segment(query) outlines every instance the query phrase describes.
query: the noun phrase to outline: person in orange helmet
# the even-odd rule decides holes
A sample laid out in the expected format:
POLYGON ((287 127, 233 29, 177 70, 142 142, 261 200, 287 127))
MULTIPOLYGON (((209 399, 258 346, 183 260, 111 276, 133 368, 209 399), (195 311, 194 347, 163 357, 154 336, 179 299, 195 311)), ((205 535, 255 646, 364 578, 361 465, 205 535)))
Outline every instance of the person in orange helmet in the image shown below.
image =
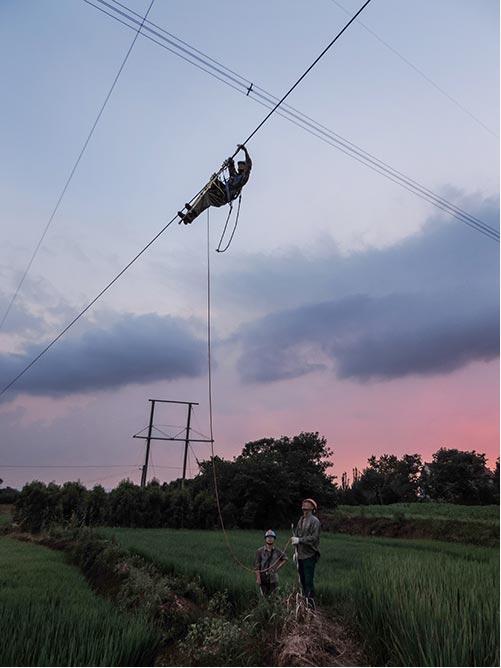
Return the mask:
POLYGON ((292 538, 292 544, 297 551, 297 565, 303 593, 307 603, 308 607, 315 608, 315 603, 314 577, 316 564, 320 556, 319 544, 320 536, 320 522, 314 513, 317 511, 317 504, 312 498, 307 498, 302 501, 302 515, 296 527, 295 534, 292 538))

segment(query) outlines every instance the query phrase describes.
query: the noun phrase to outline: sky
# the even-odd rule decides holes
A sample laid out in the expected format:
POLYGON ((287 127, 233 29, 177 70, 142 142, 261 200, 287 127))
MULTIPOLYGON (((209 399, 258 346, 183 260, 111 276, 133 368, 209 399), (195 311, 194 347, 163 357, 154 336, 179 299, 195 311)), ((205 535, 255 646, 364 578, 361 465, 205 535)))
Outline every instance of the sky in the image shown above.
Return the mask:
MULTIPOLYGON (((219 455, 233 458, 249 440, 318 430, 333 451, 331 474, 363 468, 370 455, 420 453, 427 462, 440 446, 485 452, 493 466, 499 448, 499 245, 275 114, 247 145, 253 160, 252 176, 244 191, 238 232, 228 253, 215 253, 227 211, 212 210, 210 224, 215 448, 219 455)), ((194 429, 208 434, 207 365, 207 253, 205 216, 188 226, 174 224, 71 330, 0 399, 0 478, 13 487, 34 479, 113 485, 126 475, 139 482, 145 443, 131 437, 148 423, 148 398, 195 401, 194 429)), ((140 35, 0 335, 0 378, 3 387, 79 312, 197 191, 265 116, 266 109, 140 35)), ((499 9, 496 1, 373 0, 359 19, 380 39, 355 22, 288 99, 291 105, 495 228, 499 224, 499 9)), ((0 313, 4 312, 135 33, 81 0, 6 1, 0 5, 0 74, 4 99, 0 112, 0 313)), ((155 0, 149 19, 280 98, 346 22, 347 16, 336 0, 257 0, 252 3, 155 0)), ((155 442, 150 473, 165 481, 180 476, 182 444, 155 442)), ((161 406, 155 422, 159 428, 184 424, 184 408, 161 406)), ((188 473, 196 474, 196 461, 210 456, 206 444, 193 444, 188 473)), ((143 15, 150 2, 127 0, 127 6, 143 15)), ((360 5, 343 0, 344 7, 353 14, 360 5)))

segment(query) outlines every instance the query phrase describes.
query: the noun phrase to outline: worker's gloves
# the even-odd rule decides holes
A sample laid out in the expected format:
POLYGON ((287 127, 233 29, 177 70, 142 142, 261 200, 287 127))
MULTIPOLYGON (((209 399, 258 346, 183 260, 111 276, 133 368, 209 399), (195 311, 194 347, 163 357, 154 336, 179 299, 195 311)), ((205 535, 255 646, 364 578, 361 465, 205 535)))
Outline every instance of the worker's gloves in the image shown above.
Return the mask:
POLYGON ((294 536, 293 536, 291 540, 292 545, 294 545, 295 546, 299 544, 300 540, 298 537, 294 536))

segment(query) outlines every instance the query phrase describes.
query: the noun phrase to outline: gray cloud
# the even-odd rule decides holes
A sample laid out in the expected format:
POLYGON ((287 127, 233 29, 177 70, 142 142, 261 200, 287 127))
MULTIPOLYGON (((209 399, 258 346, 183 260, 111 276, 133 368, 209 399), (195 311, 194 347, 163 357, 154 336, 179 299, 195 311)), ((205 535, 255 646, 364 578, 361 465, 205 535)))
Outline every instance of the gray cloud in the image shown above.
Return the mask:
MULTIPOLYGON (((124 315, 117 321, 107 327, 97 326, 77 337, 63 339, 23 376, 13 388, 17 392, 54 395, 110 389, 129 384, 169 380, 185 377, 195 377, 205 372, 204 342, 196 338, 185 321, 170 316, 149 315, 124 315)), ((35 346, 30 344, 21 355, 0 355, 0 377, 6 384, 38 353, 43 344, 35 346)))
MULTIPOLYGON (((381 250, 371 250, 343 258, 334 249, 318 258, 296 254, 289 264, 281 258, 267 273, 258 257, 255 279, 244 271, 248 284, 234 276, 234 289, 239 293, 263 290, 263 299, 288 306, 243 326, 232 339, 242 345, 238 366, 243 381, 267 382, 300 376, 320 368, 334 368, 339 377, 366 380, 372 378, 389 379, 414 374, 431 374, 451 372, 472 361, 494 359, 499 351, 498 279, 499 273, 497 244, 463 227, 432 218, 419 233, 392 247, 381 250)), ((479 217, 497 227, 499 216, 499 201, 474 199, 466 204, 479 217)))
MULTIPOLYGON (((385 295, 394 292, 443 289, 464 285, 497 284, 499 245, 454 219, 447 219, 439 214, 428 219, 418 233, 388 247, 357 252, 347 255, 341 254, 330 237, 321 240, 321 247, 312 250, 295 248, 280 254, 260 254, 230 257, 225 261, 234 263, 233 269, 215 277, 216 289, 221 300, 237 308, 243 304, 246 309, 275 312, 278 304, 284 309, 353 294, 385 295)), ((499 229, 499 199, 469 196, 455 203, 494 227, 499 229)))

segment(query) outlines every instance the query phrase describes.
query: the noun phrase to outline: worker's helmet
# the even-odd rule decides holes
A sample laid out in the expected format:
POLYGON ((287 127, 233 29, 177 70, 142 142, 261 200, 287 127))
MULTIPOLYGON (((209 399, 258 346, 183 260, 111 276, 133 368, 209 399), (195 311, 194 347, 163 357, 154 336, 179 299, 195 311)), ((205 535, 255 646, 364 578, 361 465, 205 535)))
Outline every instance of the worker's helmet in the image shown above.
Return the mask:
POLYGON ((265 532, 265 538, 270 537, 276 538, 276 532, 270 529, 265 532))
POLYGON ((308 498, 307 498, 302 501, 303 505, 306 502, 310 503, 315 511, 317 510, 317 504, 314 499, 308 498))

